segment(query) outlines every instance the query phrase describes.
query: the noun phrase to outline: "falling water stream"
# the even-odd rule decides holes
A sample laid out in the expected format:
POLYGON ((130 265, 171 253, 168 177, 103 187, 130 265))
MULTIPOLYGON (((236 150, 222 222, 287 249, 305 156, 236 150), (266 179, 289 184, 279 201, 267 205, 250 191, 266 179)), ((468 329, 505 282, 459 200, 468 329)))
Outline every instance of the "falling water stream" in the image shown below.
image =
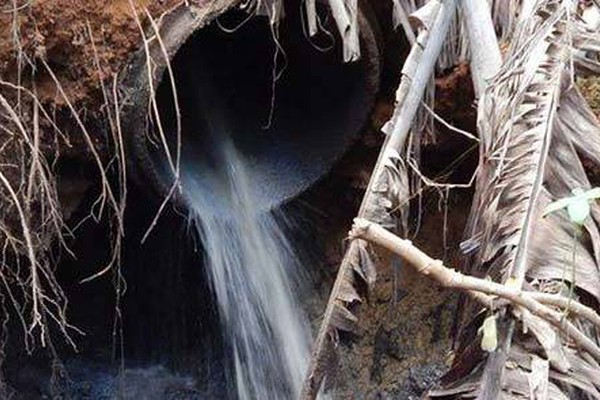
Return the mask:
MULTIPOLYGON (((204 349, 199 364, 207 364, 210 372, 196 380, 170 373, 161 366, 135 366, 118 375, 114 368, 103 365, 73 364, 70 370, 75 378, 100 398, 160 398, 167 388, 173 386, 189 391, 201 390, 207 398, 222 398, 246 400, 282 400, 298 398, 310 355, 311 332, 299 303, 302 282, 306 282, 306 267, 302 265, 290 236, 292 223, 281 209, 273 209, 273 204, 282 201, 270 195, 281 186, 275 187, 256 157, 237 151, 236 140, 253 141, 255 135, 270 135, 271 131, 249 131, 248 135, 239 135, 244 129, 243 124, 231 125, 237 120, 228 114, 235 115, 220 91, 215 88, 208 68, 194 68, 188 72, 191 96, 187 99, 198 111, 182 115, 185 124, 197 132, 185 132, 191 139, 182 147, 181 184, 190 224, 195 230, 202 256, 197 265, 185 267, 203 268, 213 293, 202 293, 202 298, 215 303, 221 326, 221 335, 225 349, 204 349), (226 372, 213 374, 213 369, 226 372), (225 394, 222 388, 223 382, 227 386, 225 394), (213 360, 215 353, 220 360, 213 360)), ((282 147, 277 137, 269 137, 270 151, 279 151, 282 147)), ((296 183, 279 181, 278 185, 288 185, 287 190, 296 183)), ((72 389, 79 392, 82 386, 78 383, 72 389)))
MULTIPOLYGON (((207 302, 216 301, 226 351, 214 350, 222 359, 216 360, 208 348, 203 350, 199 364, 207 363, 210 368, 197 379, 171 372, 161 365, 131 365, 121 373, 108 364, 82 360, 69 360, 66 365, 72 380, 64 389, 70 398, 100 398, 145 399, 184 398, 188 399, 211 398, 277 400, 298 398, 304 373, 308 362, 311 336, 309 328, 297 300, 306 275, 289 237, 290 223, 280 210, 267 211, 259 199, 264 193, 255 183, 252 163, 237 152, 233 143, 227 135, 209 135, 198 156, 182 166, 182 181, 193 227, 197 233, 203 257, 193 268, 204 268, 213 293, 201 293, 207 302), (226 370, 223 374, 213 369, 226 370)), ((31 368, 25 372, 23 388, 46 393, 50 377, 31 368)))
POLYGON ((258 202, 260 188, 254 185, 253 174, 248 162, 237 151, 226 134, 211 139, 210 154, 198 165, 184 166, 185 175, 183 180, 194 223, 204 250, 204 262, 218 306, 225 337, 232 349, 233 370, 229 377, 229 386, 234 385, 239 399, 285 399, 298 397, 303 374, 307 364, 311 336, 295 297, 299 290, 297 276, 302 267, 286 234, 285 220, 271 211, 265 211, 258 202))

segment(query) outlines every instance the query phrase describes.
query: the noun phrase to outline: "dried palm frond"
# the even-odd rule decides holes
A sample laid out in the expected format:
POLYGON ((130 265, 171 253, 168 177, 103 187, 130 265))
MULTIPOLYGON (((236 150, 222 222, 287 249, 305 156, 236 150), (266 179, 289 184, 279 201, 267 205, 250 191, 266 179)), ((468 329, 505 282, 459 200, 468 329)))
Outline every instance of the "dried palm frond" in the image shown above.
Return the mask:
POLYGON ((498 253, 497 248, 508 248, 494 261, 495 269, 503 277, 510 275, 523 280, 525 250, 518 244, 527 244, 538 197, 543 181, 543 174, 553 131, 553 127, 561 85, 568 72, 567 17, 568 11, 565 6, 549 0, 543 11, 555 5, 559 9, 545 17, 540 13, 533 17, 529 27, 522 25, 513 45, 510 58, 504 64, 500 73, 489 86, 482 100, 484 104, 484 114, 479 120, 482 143, 482 165, 479 181, 481 185, 475 200, 475 206, 470 228, 472 235, 478 239, 479 258, 475 264, 480 266, 489 261, 498 253), (498 214, 505 209, 508 213, 498 214))
MULTIPOLYGON (((424 90, 434 69, 435 62, 441 49, 445 35, 455 12, 455 1, 451 0, 440 1, 434 0, 419 12, 412 15, 412 22, 419 25, 420 32, 403 69, 403 77, 397 92, 397 106, 391 121, 386 125, 387 137, 372 175, 358 215, 393 229, 397 227, 398 220, 402 220, 402 212, 407 205, 408 185, 404 163, 400 155, 404 148, 407 136, 421 103, 424 90)), ((362 280, 369 289, 375 281, 376 273, 367 241, 358 239, 351 242, 341 262, 314 347, 309 367, 303 387, 302 399, 314 399, 320 390, 324 380, 328 382, 335 375, 338 343, 338 331, 352 331, 356 325, 357 318, 349 309, 363 300, 364 294, 359 289, 358 283, 362 280)))
MULTIPOLYGON (((470 46, 466 32, 467 32, 464 22, 464 14, 463 9, 465 5, 463 2, 457 10, 458 18, 455 19, 451 27, 442 52, 437 64, 438 70, 445 70, 466 61, 470 58, 470 46)), ((487 0, 490 9, 494 27, 499 37, 501 42, 505 42, 513 33, 517 21, 519 6, 522 0, 487 0)), ((408 32, 409 26, 405 21, 407 15, 422 7, 427 4, 427 0, 393 0, 393 15, 394 27, 401 25, 408 37, 413 32, 408 32)), ((488 54, 490 57, 494 54, 488 54)))
MULTIPOLYGON (((482 145, 476 192, 463 246, 470 256, 467 272, 513 286, 585 299, 598 309, 600 280, 599 266, 600 210, 593 204, 592 215, 579 233, 563 211, 542 219, 542 212, 549 202, 569 196, 574 189, 590 189, 579 154, 597 153, 600 128, 573 84, 572 41, 576 5, 572 1, 538 0, 524 3, 506 61, 484 94, 479 123, 482 145)), ((500 347, 486 356, 475 339, 481 319, 480 305, 468 304, 464 309, 464 317, 453 367, 445 379, 445 388, 429 393, 433 398, 531 398, 599 398, 598 383, 593 376, 599 372, 598 360, 584 350, 575 347, 570 339, 544 321, 518 309, 511 310, 519 317, 520 324, 501 307, 498 313, 500 347)), ((596 329, 566 312, 565 317, 586 334, 591 343, 599 343, 596 329)), ((596 163, 600 161, 596 154, 588 158, 596 163)))
MULTIPOLYGON (((442 51, 437 61, 437 70, 442 71, 451 68, 466 60, 468 55, 468 45, 461 18, 454 18, 452 22, 445 40, 442 51)), ((437 1, 421 0, 393 0, 393 16, 394 26, 397 27, 402 21, 406 19, 406 15, 410 15, 415 13, 419 10, 424 10, 429 6, 434 6, 437 1)), ((409 40, 414 28, 409 24, 403 23, 402 27, 409 40)), ((456 9, 457 14, 460 15, 460 10, 456 9)))
MULTIPOLYGON (((436 16, 436 10, 439 6, 439 1, 432 1, 428 2, 421 0, 416 2, 412 0, 393 0, 393 18, 394 29, 402 25, 402 30, 410 45, 414 46, 417 40, 416 33, 434 22, 426 20, 436 16)), ((420 150, 423 145, 436 143, 437 139, 434 127, 434 119, 432 114, 423 106, 416 115, 407 146, 407 157, 415 160, 418 165, 420 158, 420 150)), ((422 100, 429 109, 434 109, 435 89, 434 76, 431 76, 422 100)), ((420 58, 414 52, 406 59, 401 76, 410 76, 410 69, 415 67, 414 63, 420 58)), ((400 98, 407 89, 401 87, 411 84, 409 80, 405 80, 397 91, 396 102, 400 103, 400 98)), ((418 193, 420 186, 420 180, 414 180, 411 184, 411 192, 418 193)), ((387 132, 385 126, 382 131, 387 132)), ((421 43, 425 39, 420 38, 421 43)))
MULTIPOLYGON (((357 60, 361 57, 359 36, 358 11, 358 0, 326 0, 332 16, 334 20, 343 45, 343 58, 344 62, 352 62, 357 60)), ((248 9, 253 10, 258 15, 264 16, 268 17, 271 25, 275 28, 285 16, 285 11, 284 0, 254 0, 249 3, 248 9)), ((317 11, 316 0, 304 0, 304 7, 306 22, 306 31, 310 37, 317 35, 322 28, 322 24, 317 11)), ((243 8, 248 5, 242 4, 243 8)))
POLYGON ((519 6, 522 0, 492 0, 487 2, 491 4, 493 23, 498 35, 499 41, 502 42, 509 40, 515 28, 518 15, 519 6))

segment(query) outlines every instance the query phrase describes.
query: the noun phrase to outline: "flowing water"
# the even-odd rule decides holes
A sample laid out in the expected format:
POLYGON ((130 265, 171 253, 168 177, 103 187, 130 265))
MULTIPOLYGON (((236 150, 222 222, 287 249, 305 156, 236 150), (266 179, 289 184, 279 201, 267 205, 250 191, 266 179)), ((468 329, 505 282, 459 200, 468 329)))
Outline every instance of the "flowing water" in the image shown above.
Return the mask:
POLYGON ((229 381, 240 399, 280 399, 297 398, 309 356, 310 332, 295 298, 298 293, 298 274, 303 268, 293 250, 293 245, 287 237, 285 220, 271 212, 262 211, 257 199, 260 189, 253 184, 252 170, 227 137, 213 138, 210 154, 194 165, 184 165, 183 183, 204 254, 204 265, 209 275, 219 311, 225 337, 232 349, 233 369, 229 381))

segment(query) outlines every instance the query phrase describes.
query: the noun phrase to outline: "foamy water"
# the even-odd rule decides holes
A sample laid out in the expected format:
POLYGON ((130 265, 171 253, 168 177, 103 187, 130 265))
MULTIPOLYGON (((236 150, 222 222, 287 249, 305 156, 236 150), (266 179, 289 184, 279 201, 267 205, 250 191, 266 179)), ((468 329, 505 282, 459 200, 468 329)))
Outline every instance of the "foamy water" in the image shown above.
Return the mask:
POLYGON ((310 350, 310 332, 296 298, 299 289, 294 276, 303 269, 286 234, 285 223, 271 212, 262 211, 256 200, 261 189, 253 186, 252 171, 226 136, 215 140, 210 162, 197 165, 185 165, 184 187, 204 252, 204 265, 210 277, 222 322, 224 335, 232 347, 234 369, 230 381, 240 399, 285 399, 298 397, 310 350))

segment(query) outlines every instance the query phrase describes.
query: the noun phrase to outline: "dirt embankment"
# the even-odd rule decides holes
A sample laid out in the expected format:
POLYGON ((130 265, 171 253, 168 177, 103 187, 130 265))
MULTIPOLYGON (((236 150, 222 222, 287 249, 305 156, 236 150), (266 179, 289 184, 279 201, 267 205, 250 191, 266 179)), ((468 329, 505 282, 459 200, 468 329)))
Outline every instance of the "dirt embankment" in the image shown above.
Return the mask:
MULTIPOLYGON (((124 67, 134 51, 141 47, 141 34, 136 17, 146 31, 150 29, 150 18, 159 19, 162 14, 178 4, 179 0, 152 1, 146 0, 115 0, 104 2, 92 0, 65 0, 22 2, 14 2, 7 0, 0 14, 0 80, 21 86, 35 93, 48 115, 42 115, 39 122, 43 147, 48 155, 60 149, 63 155, 76 158, 85 158, 90 153, 83 140, 81 130, 67 104, 69 101, 88 130, 100 152, 104 150, 106 140, 102 131, 105 123, 103 114, 105 106, 101 82, 104 82, 110 99, 113 80, 124 67), (59 128, 66 136, 61 140, 55 128, 59 128)), ((32 128, 31 99, 28 95, 21 93, 22 103, 16 102, 17 90, 2 84, 0 91, 13 104, 20 104, 17 110, 27 130, 32 128)), ((11 139, 4 137, 3 142, 11 139)))
MULTIPOLYGON (((107 110, 113 111, 107 104, 105 96, 112 100, 113 83, 132 55, 142 45, 140 25, 146 32, 151 31, 150 17, 156 20, 165 12, 179 4, 180 0, 151 1, 147 0, 115 0, 104 2, 92 0, 69 0, 35 1, 6 0, 0 3, 0 94, 6 101, 0 108, 0 171, 10 187, 0 187, 0 239, 16 237, 17 253, 22 253, 23 223, 32 232, 35 251, 43 254, 60 229, 60 214, 68 216, 73 206, 67 206, 60 210, 58 196, 62 193, 76 193, 79 199, 82 191, 97 178, 98 168, 92 156, 95 151, 106 165, 110 156, 111 141, 107 110), (91 175, 76 182, 63 176, 65 160, 74 160, 72 171, 89 170, 91 175), (18 216, 15 198, 23 210, 24 220, 18 216), (84 129, 90 138, 85 139, 84 129)), ((62 204, 74 203, 69 199, 59 198, 62 204)))
POLYGON ((99 81, 111 78, 123 68, 131 53, 141 46, 140 30, 136 22, 136 16, 145 29, 149 24, 148 14, 154 19, 180 2, 179 0, 152 1, 146 0, 115 0, 104 2, 92 0, 57 0, 53 1, 38 1, 11 12, 11 6, 4 7, 0 19, 0 75, 5 80, 16 82, 20 64, 23 81, 28 86, 34 78, 40 100, 45 103, 52 103, 59 107, 65 104, 64 98, 58 94, 55 81, 40 61, 44 59, 65 91, 66 96, 75 105, 91 111, 99 105, 101 95, 99 81))
MULTIPOLYGON (((80 198, 87 185, 98 183, 97 175, 110 173, 116 163, 109 164, 111 144, 115 142, 110 135, 106 114, 108 109, 102 93, 112 94, 112 84, 135 50, 141 46, 141 30, 134 16, 139 16, 142 29, 149 30, 150 15, 156 19, 164 12, 175 5, 177 1, 159 1, 119 0, 104 2, 89 0, 72 1, 68 0, 38 1, 6 0, 0 4, 0 175, 0 241, 4 249, 0 271, 11 294, 2 296, 14 299, 20 305, 8 311, 24 315, 33 326, 38 325, 40 297, 59 308, 63 308, 63 297, 54 277, 58 240, 66 231, 64 221, 78 203, 71 198, 80 198), (75 184, 64 176, 67 168, 71 174, 87 174, 83 180, 75 184), (96 154, 99 161, 93 165, 91 154, 96 154), (101 82, 105 83, 107 90, 103 92, 101 82), (65 169, 65 162, 72 163, 65 169), (60 193, 68 193, 64 199, 60 193)), ((35 339, 31 338, 32 346, 41 338, 37 333, 35 339)))
POLYGON ((577 85, 588 102, 588 103, 594 112, 596 116, 600 119, 600 77, 588 77, 584 78, 579 78, 577 81, 577 85))

